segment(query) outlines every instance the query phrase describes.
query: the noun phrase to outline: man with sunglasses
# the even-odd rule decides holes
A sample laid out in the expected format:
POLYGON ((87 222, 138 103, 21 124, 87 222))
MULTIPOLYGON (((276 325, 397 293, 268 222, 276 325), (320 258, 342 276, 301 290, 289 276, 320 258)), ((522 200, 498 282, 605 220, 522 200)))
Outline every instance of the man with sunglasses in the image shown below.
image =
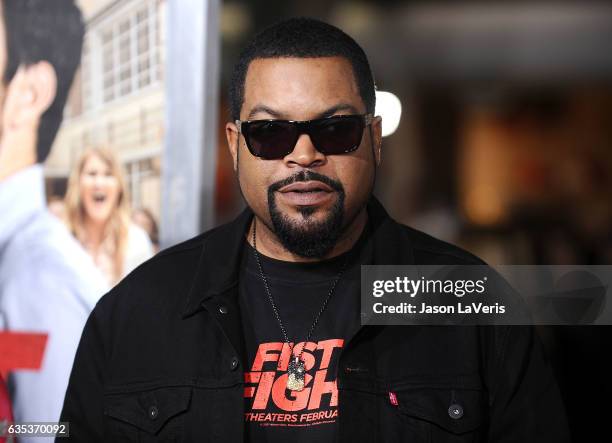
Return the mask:
POLYGON ((74 441, 106 441, 353 442, 558 442, 567 441, 564 412, 558 390, 531 328, 417 327, 360 326, 360 264, 481 264, 480 260, 464 251, 395 222, 372 195, 377 168, 381 160, 381 118, 374 116, 374 82, 366 56, 354 40, 335 27, 310 19, 290 19, 263 31, 244 49, 234 71, 230 93, 232 121, 226 124, 226 134, 241 190, 248 207, 236 220, 167 250, 140 267, 101 300, 89 320, 78 351, 62 415, 74 441))

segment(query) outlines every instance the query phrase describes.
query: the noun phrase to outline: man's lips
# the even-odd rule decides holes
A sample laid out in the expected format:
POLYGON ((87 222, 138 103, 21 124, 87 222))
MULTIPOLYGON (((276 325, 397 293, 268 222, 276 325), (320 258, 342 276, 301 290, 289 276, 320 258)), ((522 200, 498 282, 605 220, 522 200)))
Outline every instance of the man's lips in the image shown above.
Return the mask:
POLYGON ((279 192, 283 193, 294 192, 300 193, 313 192, 324 192, 328 193, 334 191, 328 185, 322 182, 318 181, 308 181, 306 182, 296 182, 285 186, 279 189, 279 192))
POLYGON ((285 186, 279 189, 279 192, 285 202, 291 205, 300 206, 308 206, 321 205, 330 199, 334 194, 334 190, 324 183, 317 181, 308 181, 306 182, 296 182, 285 186))

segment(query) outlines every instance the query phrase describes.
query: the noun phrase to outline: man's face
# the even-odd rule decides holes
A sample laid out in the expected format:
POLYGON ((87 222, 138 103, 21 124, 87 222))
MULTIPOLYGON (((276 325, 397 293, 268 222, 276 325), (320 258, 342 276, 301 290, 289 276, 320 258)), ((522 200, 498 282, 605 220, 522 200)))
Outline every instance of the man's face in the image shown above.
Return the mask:
MULTIPOLYGON (((331 249, 342 232, 362 210, 372 191, 380 146, 380 119, 375 119, 370 127, 366 126, 359 148, 352 152, 338 155, 326 155, 318 151, 308 135, 302 133, 291 153, 280 159, 268 160, 253 156, 249 151, 242 136, 238 137, 233 125, 229 123, 227 134, 242 192, 250 208, 284 244, 286 248, 301 256, 322 257, 331 249)), ((319 58, 278 58, 256 59, 249 66, 245 82, 244 100, 240 116, 241 120, 279 119, 304 121, 335 115, 366 114, 366 109, 358 90, 350 62, 343 57, 323 57, 319 58)))
POLYGON ((49 61, 43 60, 32 63, 21 63, 9 82, 4 83, 4 75, 8 62, 8 54, 6 30, 2 0, 0 0, 0 181, 19 171, 37 163, 37 140, 39 124, 42 116, 52 104, 56 96, 57 78, 54 68, 49 61))

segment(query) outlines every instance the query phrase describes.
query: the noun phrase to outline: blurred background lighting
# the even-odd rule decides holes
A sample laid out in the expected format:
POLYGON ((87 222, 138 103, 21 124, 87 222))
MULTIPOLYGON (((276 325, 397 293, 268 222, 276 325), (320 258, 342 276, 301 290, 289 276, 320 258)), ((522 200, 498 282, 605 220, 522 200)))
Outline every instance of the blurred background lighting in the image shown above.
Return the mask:
POLYGON ((376 104, 375 115, 382 117, 382 136, 385 137, 393 134, 396 130, 398 128, 401 116, 402 108, 401 102, 397 96, 390 92, 382 91, 376 91, 376 104))

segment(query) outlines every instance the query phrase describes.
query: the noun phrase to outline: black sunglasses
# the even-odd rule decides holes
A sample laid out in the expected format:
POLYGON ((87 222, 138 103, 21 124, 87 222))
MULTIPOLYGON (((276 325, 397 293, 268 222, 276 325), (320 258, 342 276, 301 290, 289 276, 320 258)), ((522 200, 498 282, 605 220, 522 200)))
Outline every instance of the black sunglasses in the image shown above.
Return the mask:
POLYGON ((370 124, 373 118, 371 114, 363 115, 342 115, 306 121, 278 120, 269 120, 235 121, 239 131, 244 137, 249 151, 255 156, 265 159, 281 159, 293 151, 300 135, 305 134, 309 135, 313 144, 317 150, 326 155, 344 154, 356 150, 360 145, 365 127, 370 124))

